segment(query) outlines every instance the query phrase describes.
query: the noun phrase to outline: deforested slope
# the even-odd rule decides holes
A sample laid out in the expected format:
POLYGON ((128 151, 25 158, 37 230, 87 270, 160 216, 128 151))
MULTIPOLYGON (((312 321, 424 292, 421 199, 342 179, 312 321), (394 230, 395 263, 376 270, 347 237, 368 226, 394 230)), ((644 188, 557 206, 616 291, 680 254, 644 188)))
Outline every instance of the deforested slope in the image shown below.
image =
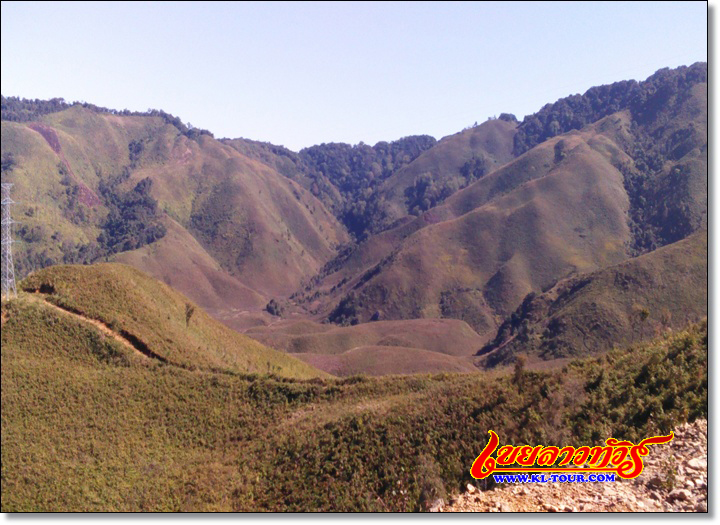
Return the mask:
POLYGON ((215 139, 207 132, 187 128, 176 118, 161 112, 133 114, 74 104, 32 116, 36 119, 22 122, 4 120, 15 115, 8 108, 20 103, 4 100, 2 130, 3 181, 14 183, 13 198, 20 203, 13 211, 22 222, 17 231, 20 241, 16 256, 21 277, 33 270, 58 263, 85 263, 117 257, 160 278, 178 283, 182 291, 208 307, 257 307, 276 295, 287 294, 316 272, 335 254, 336 246, 347 241, 348 234, 322 203, 297 183, 215 139), (187 284, 187 275, 202 274, 207 280, 227 283, 230 289, 243 290, 234 300, 206 286, 195 296, 196 290, 187 284), (189 247, 193 255, 176 274, 168 275, 174 256, 189 247), (136 250, 142 252, 125 258, 119 255, 136 250), (153 245, 163 239, 163 250, 153 245))

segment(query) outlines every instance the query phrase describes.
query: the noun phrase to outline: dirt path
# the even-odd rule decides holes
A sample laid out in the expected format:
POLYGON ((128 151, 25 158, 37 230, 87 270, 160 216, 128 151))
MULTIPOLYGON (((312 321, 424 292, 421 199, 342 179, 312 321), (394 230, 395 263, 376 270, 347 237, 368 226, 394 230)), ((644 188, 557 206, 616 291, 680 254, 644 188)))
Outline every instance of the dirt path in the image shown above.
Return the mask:
POLYGON ((101 321, 87 317, 81 314, 74 312, 48 301, 44 298, 30 294, 29 296, 47 306, 66 315, 74 318, 82 322, 92 325, 100 331, 104 336, 109 337, 122 344, 130 350, 146 359, 152 359, 160 361, 164 363, 168 363, 167 359, 151 351, 146 345, 130 334, 119 333, 111 329, 108 325, 101 321))

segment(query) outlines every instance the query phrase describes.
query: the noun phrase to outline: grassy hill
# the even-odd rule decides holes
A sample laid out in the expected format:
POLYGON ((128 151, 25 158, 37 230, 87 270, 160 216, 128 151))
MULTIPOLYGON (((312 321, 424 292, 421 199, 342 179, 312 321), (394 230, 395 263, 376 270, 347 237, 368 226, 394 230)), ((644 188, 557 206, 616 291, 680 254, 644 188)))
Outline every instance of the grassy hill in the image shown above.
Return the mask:
POLYGON ((344 352, 329 354, 321 354, 309 352, 294 354, 297 358, 319 369, 340 377, 352 376, 362 374, 370 376, 378 376, 408 374, 450 373, 479 373, 471 358, 463 358, 412 347, 369 345, 355 347, 344 352))
POLYGON ((291 292, 334 255, 336 246, 349 240, 346 232, 324 206, 304 188, 261 163, 248 158, 204 133, 193 134, 181 124, 164 116, 115 114, 75 105, 61 111, 38 115, 37 120, 26 122, 2 121, 3 181, 14 182, 15 217, 21 221, 16 258, 20 275, 51 264, 95 261, 115 257, 163 279, 171 279, 179 289, 207 307, 217 307, 227 302, 230 290, 239 292, 230 307, 260 306, 273 296, 291 292), (191 283, 194 275, 222 285, 194 287, 191 283), (177 254, 187 251, 193 256, 179 264, 177 254), (171 276, 168 268, 180 264, 171 276), (153 244, 162 239, 161 247, 153 244))
POLYGON ((569 276, 592 272, 687 237, 707 224, 707 84, 700 76, 690 83, 673 84, 672 74, 662 88, 669 93, 665 104, 645 113, 622 109, 578 130, 548 138, 514 160, 447 198, 443 203, 343 253, 325 267, 311 289, 295 297, 312 312, 340 324, 365 323, 380 311, 384 320, 446 317, 464 320, 488 341, 505 318, 513 313, 528 293, 545 291, 569 276))
MULTIPOLYGON (((107 347, 110 343, 103 339, 103 335, 116 339, 124 346, 123 356, 127 358, 128 352, 136 357, 145 356, 151 362, 163 363, 189 369, 216 370, 237 373, 272 373, 280 376, 304 378, 323 376, 324 374, 283 353, 268 348, 247 337, 233 331, 211 318, 191 301, 168 286, 128 266, 117 264, 97 264, 89 266, 55 266, 33 273, 21 282, 21 287, 25 293, 23 299, 13 304, 18 310, 16 314, 36 323, 37 337, 42 337, 48 332, 59 337, 52 329, 52 318, 63 318, 64 324, 79 325, 74 329, 92 333, 99 347, 107 347), (100 325, 102 332, 99 338, 88 324, 100 325)), ((61 345, 67 351, 73 352, 75 347, 69 340, 61 345)), ((12 330, 15 324, 7 324, 2 330, 12 330)), ((14 337, 25 337, 19 333, 14 337)))
POLYGON ((562 281, 543 294, 531 294, 524 299, 521 305, 501 326, 495 339, 480 351, 486 366, 511 362, 518 353, 549 359, 602 353, 616 346, 653 338, 664 331, 681 328, 706 316, 708 301, 707 231, 700 231, 683 240, 614 266, 562 281))
POLYGON ((382 210, 387 216, 387 220, 389 225, 411 213, 417 215, 438 204, 450 195, 513 159, 513 139, 517 122, 510 120, 494 119, 444 138, 409 164, 393 174, 378 188, 378 194, 383 200, 382 210))
POLYGON ((466 322, 450 319, 419 319, 403 321, 381 321, 346 327, 340 327, 330 324, 321 324, 308 321, 282 321, 266 327, 257 327, 249 329, 244 333, 270 346, 291 353, 312 352, 322 354, 340 353, 359 346, 411 347, 449 355, 462 356, 472 355, 481 339, 466 322))
POLYGON ((270 347, 290 353, 296 357, 334 375, 346 376, 363 373, 374 375, 443 372, 477 372, 469 356, 473 356, 484 341, 466 322, 450 319, 426 319, 395 321, 379 321, 347 327, 288 319, 248 329, 244 333, 270 347))
MULTIPOLYGON (((493 429, 508 443, 571 445, 600 443, 610 436, 635 440, 671 429, 677 422, 707 416, 707 328, 705 323, 651 344, 612 352, 601 358, 576 362, 559 371, 503 373, 304 380, 232 373, 233 364, 215 353, 191 352, 201 335, 212 334, 211 323, 196 312, 188 329, 184 327, 183 302, 160 283, 147 295, 145 278, 130 268, 102 265, 90 268, 90 276, 62 267, 30 283, 56 287, 56 302, 99 317, 113 315, 126 330, 134 330, 183 366, 155 362, 102 335, 93 324, 56 309, 36 294, 24 294, 16 300, 2 303, 1 359, 2 399, 2 511, 421 511, 436 498, 461 489, 470 481, 469 466, 485 444, 488 429, 493 429), (150 332, 157 319, 144 320, 145 308, 133 306, 156 297, 169 305, 169 335, 191 332, 193 343, 183 343, 187 336, 162 346, 150 332), (136 281, 114 290, 113 279, 136 281), (99 304, 90 285, 107 295, 99 304)), ((240 342, 237 356, 247 348, 240 342)), ((230 332, 237 343, 245 340, 230 332)))

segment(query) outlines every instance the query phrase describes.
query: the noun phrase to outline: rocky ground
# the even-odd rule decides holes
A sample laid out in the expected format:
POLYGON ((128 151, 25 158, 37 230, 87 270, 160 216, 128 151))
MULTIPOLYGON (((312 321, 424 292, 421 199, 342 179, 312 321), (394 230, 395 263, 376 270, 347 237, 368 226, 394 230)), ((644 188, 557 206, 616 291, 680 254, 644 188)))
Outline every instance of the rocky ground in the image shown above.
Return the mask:
POLYGON ((448 506, 438 500, 431 511, 439 512, 708 512, 707 467, 707 420, 698 420, 691 424, 685 424, 675 429, 675 438, 667 445, 652 445, 650 454, 644 458, 645 469, 640 476, 632 480, 623 480, 619 478, 617 482, 595 483, 501 484, 492 490, 481 491, 469 484, 466 493, 451 498, 448 506))

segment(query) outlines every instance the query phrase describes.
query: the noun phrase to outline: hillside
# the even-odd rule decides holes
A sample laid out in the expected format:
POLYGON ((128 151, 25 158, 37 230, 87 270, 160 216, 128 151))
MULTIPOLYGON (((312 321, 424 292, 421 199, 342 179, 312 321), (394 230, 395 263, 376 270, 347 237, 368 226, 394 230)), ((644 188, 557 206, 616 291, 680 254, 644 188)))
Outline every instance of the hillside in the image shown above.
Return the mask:
POLYGON ((336 246, 349 240, 343 228, 318 200, 302 187, 263 164, 246 157, 205 133, 195 132, 167 116, 120 114, 74 105, 62 111, 36 115, 37 120, 26 122, 2 121, 3 180, 14 182, 13 199, 20 203, 13 211, 22 224, 18 231, 21 240, 16 257, 19 275, 26 275, 30 270, 58 263, 87 262, 116 257, 158 277, 172 280, 179 289, 207 307, 257 307, 273 296, 290 293, 334 255, 336 246), (198 292, 187 275, 202 274, 207 281, 221 283, 242 292, 228 303, 227 286, 206 287, 198 292), (189 246, 193 259, 181 262, 177 273, 168 276, 168 269, 189 246), (136 255, 124 255, 135 250, 142 250, 136 255), (164 240, 161 249, 154 245, 164 240))
POLYGON ((377 376, 411 374, 450 373, 479 373, 471 358, 463 358, 412 347, 368 345, 355 347, 342 353, 322 354, 309 352, 295 354, 297 358, 316 368, 340 377, 360 375, 377 376))
MULTIPOLYGON (((35 269, 67 263, 122 262, 147 273, 182 292, 218 320, 277 349, 308 354, 338 371, 341 359, 361 354, 370 368, 400 374, 425 361, 457 366, 448 356, 467 358, 493 339, 530 294, 543 294, 562 282, 609 268, 682 240, 707 227, 707 64, 660 70, 644 81, 622 81, 558 100, 519 122, 508 113, 437 141, 423 134, 374 145, 327 143, 296 151, 246 139, 215 139, 210 132, 185 125, 179 118, 154 109, 144 113, 108 110, 87 104, 2 98, 2 180, 13 182, 18 243, 15 252, 19 278, 35 269), (316 327, 299 335, 282 332, 293 323, 316 327), (391 355, 390 347, 407 349, 405 358, 391 355), (453 323, 464 323, 458 334, 453 334, 453 323), (373 352, 374 362, 362 352, 373 352)), ((627 342, 627 321, 618 321, 617 342, 627 342)), ((556 355, 575 355, 582 350, 567 348, 556 355)), ((606 305, 609 310, 625 311, 624 304, 606 305)), ((703 307, 693 302, 693 314, 702 315, 703 307)))
POLYGON ((313 352, 327 354, 343 352, 358 346, 372 345, 381 346, 401 346, 418 348, 449 355, 462 356, 470 355, 481 339, 466 322, 449 319, 426 319, 428 320, 388 321, 380 321, 342 328, 332 324, 321 324, 308 321, 280 321, 268 327, 255 327, 247 330, 246 334, 276 348, 291 353, 313 352))
POLYGON ((268 326, 258 326, 247 329, 244 333, 270 347, 291 353, 296 357, 334 375, 346 376, 363 373, 374 375, 443 372, 476 372, 471 359, 484 340, 465 322, 451 319, 425 319, 398 321, 380 321, 345 327, 288 319, 274 322, 268 326))
MULTIPOLYGON (((219 355, 206 353, 203 366, 189 366, 200 353, 178 340, 156 347, 185 366, 156 363, 99 334, 96 326, 59 311, 32 294, 2 304, 1 360, 2 378, 2 511, 414 511, 427 509, 435 500, 471 483, 469 468, 491 427, 510 444, 600 443, 609 436, 634 440, 668 431, 681 422, 707 416, 707 326, 703 324, 654 343, 612 352, 603 358, 579 361, 553 372, 422 375, 384 378, 313 379, 305 381, 231 372, 232 363, 219 360, 220 370, 211 366, 219 355)), ((70 289, 74 305, 100 315, 114 315, 122 326, 152 338, 151 323, 143 322, 144 309, 132 310, 148 284, 140 274, 123 266, 90 266, 92 280, 64 266, 44 273, 53 280, 34 278, 32 285, 56 286, 57 305, 70 289), (95 304, 89 284, 117 299, 95 304), (137 287, 122 281, 130 275, 137 287), (123 283, 116 291, 111 282, 123 283)), ((175 333, 192 332, 194 347, 200 335, 200 311, 192 317, 189 330, 184 327, 183 301, 176 298, 167 311, 175 333)), ((145 300, 175 297, 165 286, 157 283, 145 300)))
POLYGON ((389 177, 378 189, 378 194, 383 202, 381 208, 387 223, 391 224, 409 214, 417 215, 439 204, 449 196, 513 159, 513 139, 517 122, 510 116, 506 118, 489 120, 479 125, 442 139, 436 146, 425 152, 412 162, 389 177))
POLYGON ((384 210, 384 198, 383 183, 414 161, 425 152, 433 149, 437 142, 433 137, 421 135, 405 137, 391 142, 382 141, 372 146, 362 143, 355 145, 340 143, 326 143, 309 147, 295 153, 280 146, 243 139, 224 139, 223 143, 228 145, 247 156, 260 161, 300 184, 307 189, 323 203, 347 229, 355 239, 362 239, 387 227, 390 219, 384 210))
MULTIPOLYGON (((31 274, 20 285, 24 293, 22 299, 12 303, 14 310, 8 314, 10 319, 15 315, 35 325, 36 337, 56 337, 64 350, 81 354, 96 351, 114 355, 125 361, 131 356, 146 356, 151 363, 163 363, 191 370, 214 370, 238 373, 272 373, 279 376, 305 378, 324 376, 321 372, 285 354, 271 349, 222 325, 185 297, 162 283, 128 266, 117 264, 98 264, 89 266, 54 266, 31 274), (56 334, 52 327, 57 319, 73 330, 56 334), (123 343, 125 348, 114 347, 104 336, 109 335, 123 343), (85 334, 82 340, 73 343, 69 338, 72 332, 85 334), (99 337, 92 326, 99 324, 102 332, 99 337)), ((14 324, 3 325, 3 332, 9 330, 11 341, 27 337, 21 332, 13 332, 14 324)))
POLYGON ((683 240, 614 266, 562 281, 544 293, 528 295, 517 310, 502 324, 495 339, 479 351, 486 366, 511 362, 518 353, 549 359, 581 356, 605 352, 617 346, 652 338, 669 329, 679 329, 706 316, 708 303, 707 231, 700 231, 683 240))
POLYGON ((311 312, 339 324, 367 323, 372 317, 387 320, 448 317, 467 321, 486 341, 493 337, 498 326, 517 308, 528 293, 545 291, 562 279, 607 267, 686 237, 707 224, 707 84, 702 74, 692 76, 686 67, 660 77, 666 82, 655 87, 666 92, 664 106, 650 97, 644 110, 620 110, 580 129, 547 139, 512 161, 447 198, 443 203, 342 253, 322 270, 310 289, 294 297, 311 312))

